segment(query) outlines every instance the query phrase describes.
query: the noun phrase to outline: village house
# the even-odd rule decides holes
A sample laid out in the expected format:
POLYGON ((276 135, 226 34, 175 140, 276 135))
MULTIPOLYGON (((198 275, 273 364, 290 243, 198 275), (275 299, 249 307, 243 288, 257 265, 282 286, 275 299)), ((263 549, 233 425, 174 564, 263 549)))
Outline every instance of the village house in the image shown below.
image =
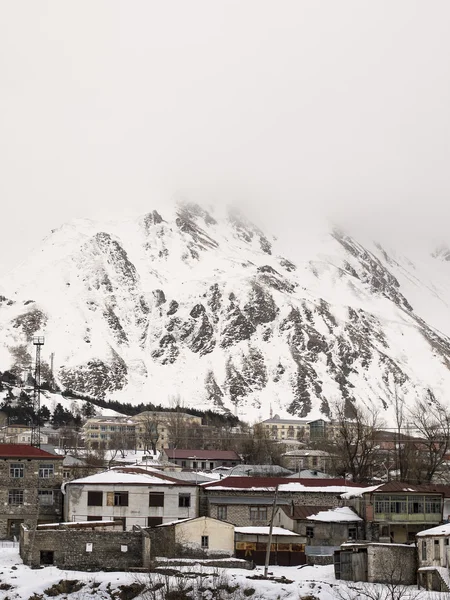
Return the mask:
MULTIPOLYGON (((31 444, 32 431, 29 426, 24 427, 23 425, 8 425, 0 430, 1 441, 4 443, 17 444, 31 444)), ((40 430, 39 436, 40 444, 48 444, 48 436, 40 430)))
POLYGON ((170 521, 198 516, 198 487, 194 483, 177 480, 157 471, 149 471, 135 467, 116 468, 66 483, 65 490, 64 517, 66 521, 92 521, 121 519, 128 531, 134 526, 151 527, 170 521))
POLYGON ((352 489, 361 489, 341 479, 303 480, 287 479, 283 477, 227 477, 218 481, 202 485, 200 513, 218 519, 228 521, 237 526, 266 526, 271 519, 273 501, 276 487, 278 487, 277 506, 306 505, 333 507, 342 506, 346 502, 341 498, 342 494, 352 489))
POLYGON ((382 485, 364 494, 364 514, 359 513, 367 520, 367 539, 383 542, 408 543, 414 542, 417 533, 432 526, 439 524, 449 516, 444 509, 448 509, 448 503, 445 503, 445 498, 450 495, 450 487, 446 486, 429 484, 425 485, 416 485, 393 481, 382 485))
POLYGON ((165 448, 162 454, 168 460, 183 468, 203 470, 212 470, 218 467, 234 467, 243 461, 235 451, 223 450, 216 450, 165 448))
MULTIPOLYGON (((339 548, 342 543, 352 540, 364 539, 365 528, 362 518, 357 515, 351 507, 346 506, 330 508, 326 507, 294 505, 284 505, 276 510, 274 521, 275 525, 294 531, 303 538, 306 545, 306 554, 313 556, 325 556, 332 557, 335 550, 339 548)), ((332 563, 331 557, 328 562, 332 563)))
POLYGON ((122 524, 117 521, 102 521, 100 522, 70 522, 40 525, 34 531, 22 524, 20 534, 19 552, 24 564, 37 568, 44 566, 53 565, 61 569, 94 571, 99 570, 128 570, 134 568, 148 568, 150 564, 150 552, 151 548, 150 537, 142 528, 135 528, 131 531, 124 531, 122 524))
POLYGON ((61 487, 63 480, 63 458, 27 444, 0 444, 0 539, 19 537, 21 523, 33 527, 38 523, 57 521, 61 520, 62 510, 61 487))
POLYGON ((420 586, 431 591, 450 592, 450 576, 449 572, 450 562, 450 523, 446 523, 420 532, 416 536, 418 552, 418 578, 420 586))
POLYGON ((181 557, 185 556, 206 557, 230 557, 234 555, 234 526, 229 523, 208 517, 203 516, 174 521, 160 525, 150 530, 152 542, 152 555, 168 557, 181 557))

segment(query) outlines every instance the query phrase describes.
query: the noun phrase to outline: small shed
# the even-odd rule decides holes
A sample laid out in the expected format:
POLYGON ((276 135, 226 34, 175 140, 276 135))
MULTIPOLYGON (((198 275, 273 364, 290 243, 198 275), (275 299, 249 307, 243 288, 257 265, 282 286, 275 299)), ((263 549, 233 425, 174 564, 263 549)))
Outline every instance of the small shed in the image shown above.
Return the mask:
POLYGON ((169 557, 188 556, 229 557, 234 555, 234 525, 230 523, 206 516, 187 519, 183 519, 159 525, 149 530, 152 540, 152 555, 169 557))
MULTIPOLYGON (((289 566, 306 564, 306 560, 304 538, 293 531, 279 527, 273 527, 269 563, 275 565, 289 566)), ((257 527, 250 526, 248 527, 235 527, 235 553, 237 558, 243 558, 247 560, 252 561, 256 564, 261 565, 265 563, 266 554, 269 537, 269 526, 263 526, 257 527)))
POLYGON ((416 581, 417 563, 417 554, 415 545, 387 543, 358 542, 342 544, 340 550, 335 551, 334 556, 335 575, 336 579, 351 581, 358 581, 374 583, 414 585, 416 581))

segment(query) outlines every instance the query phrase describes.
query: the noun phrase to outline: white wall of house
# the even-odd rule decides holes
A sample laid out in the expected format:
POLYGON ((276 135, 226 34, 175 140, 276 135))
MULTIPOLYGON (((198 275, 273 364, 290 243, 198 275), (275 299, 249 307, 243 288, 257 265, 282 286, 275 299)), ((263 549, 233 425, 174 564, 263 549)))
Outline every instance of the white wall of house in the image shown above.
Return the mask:
MULTIPOLYGON (((125 518, 126 530, 131 530, 134 524, 146 528, 149 524, 148 518, 159 518, 164 523, 180 519, 198 517, 198 488, 193 486, 165 484, 157 485, 135 485, 114 483, 109 485, 104 483, 92 484, 74 484, 68 483, 65 489, 65 521, 87 521, 95 518, 109 520, 116 518, 125 518), (150 506, 150 493, 157 494, 163 494, 163 506, 150 506)), ((150 525, 158 524, 154 522, 150 525)))
POLYGON ((181 544, 197 549, 201 549, 207 553, 212 554, 226 554, 230 556, 234 554, 234 525, 221 521, 207 517, 200 517, 200 518, 178 524, 175 527, 175 542, 181 544))
POLYGON ((417 538, 419 559, 419 567, 439 566, 446 567, 450 567, 450 536, 421 536, 417 538))

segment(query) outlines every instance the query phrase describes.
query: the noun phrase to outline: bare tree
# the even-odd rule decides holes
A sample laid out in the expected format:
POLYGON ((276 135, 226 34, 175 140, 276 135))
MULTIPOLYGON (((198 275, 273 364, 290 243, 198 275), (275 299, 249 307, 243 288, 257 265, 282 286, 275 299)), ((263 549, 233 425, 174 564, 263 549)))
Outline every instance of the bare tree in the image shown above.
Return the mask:
POLYGON ((138 430, 137 437, 138 444, 142 445, 144 452, 149 452, 156 453, 156 449, 157 443, 160 437, 160 430, 161 422, 157 415, 149 411, 141 414, 139 420, 135 423, 138 430))
POLYGON ((447 453, 449 449, 450 437, 450 414, 449 410, 441 405, 430 393, 428 397, 417 402, 411 411, 411 420, 418 435, 417 445, 419 452, 419 458, 416 470, 415 477, 418 482, 431 482, 438 469, 443 465, 447 453))
POLYGON ((334 405, 335 425, 336 431, 334 439, 321 442, 321 448, 329 451, 334 458, 334 468, 337 473, 343 475, 349 475, 354 482, 366 482, 371 479, 374 468, 378 469, 378 465, 381 461, 381 455, 376 434, 381 427, 381 423, 378 414, 375 410, 364 409, 357 406, 349 407, 344 403, 334 405))

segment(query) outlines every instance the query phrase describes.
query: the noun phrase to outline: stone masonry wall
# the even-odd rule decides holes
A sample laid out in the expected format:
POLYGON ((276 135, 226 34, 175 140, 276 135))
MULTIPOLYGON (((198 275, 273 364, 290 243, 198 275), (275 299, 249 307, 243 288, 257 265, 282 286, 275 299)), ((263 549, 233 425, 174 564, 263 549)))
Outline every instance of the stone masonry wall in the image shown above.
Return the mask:
POLYGON ((143 531, 91 531, 70 529, 66 530, 51 530, 35 531, 22 528, 20 539, 20 554, 25 564, 35 567, 40 565, 40 551, 54 551, 54 564, 61 569, 68 569, 92 571, 101 570, 126 570, 133 567, 148 566, 150 551, 150 544, 149 537, 143 531), (87 544, 92 544, 92 551, 87 551, 87 544), (127 546, 127 551, 122 551, 123 546, 127 546))
POLYGON ((13 459, 0 460, 0 540, 11 536, 11 523, 15 521, 22 521, 28 526, 33 526, 38 522, 42 523, 60 521, 62 516, 62 498, 60 489, 63 480, 62 463, 56 456, 54 461, 35 459, 13 459), (53 504, 43 505, 38 502, 38 490, 53 491, 53 504), (54 464, 54 474, 49 477, 39 477, 39 464, 54 464), (9 492, 13 490, 17 490, 23 492, 23 504, 10 504, 9 492), (23 464, 23 477, 11 477, 11 464, 23 464))

